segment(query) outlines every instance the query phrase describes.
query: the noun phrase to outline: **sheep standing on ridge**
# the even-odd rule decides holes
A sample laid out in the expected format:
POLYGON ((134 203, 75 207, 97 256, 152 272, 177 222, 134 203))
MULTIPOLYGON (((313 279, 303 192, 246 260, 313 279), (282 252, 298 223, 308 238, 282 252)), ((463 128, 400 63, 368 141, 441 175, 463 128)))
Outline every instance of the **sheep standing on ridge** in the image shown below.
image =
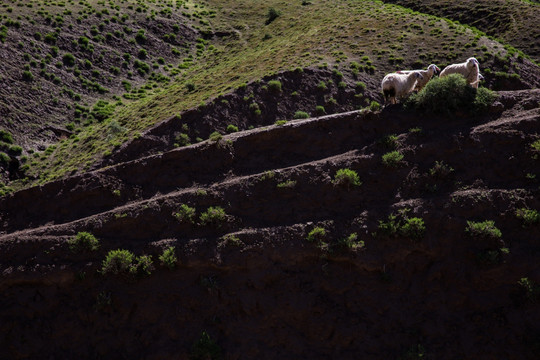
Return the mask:
POLYGON ((475 88, 478 88, 479 78, 479 64, 478 60, 471 56, 467 61, 463 63, 453 64, 449 65, 443 69, 439 76, 441 78, 448 75, 456 73, 460 74, 466 79, 469 84, 475 88))
POLYGON ((434 74, 437 74, 440 70, 441 69, 434 64, 430 64, 426 70, 401 70, 396 73, 403 74, 407 74, 411 72, 416 71, 423 75, 423 79, 418 79, 416 83, 415 90, 418 91, 422 90, 423 87, 430 81, 434 74))
POLYGON ((385 104, 389 102, 395 104, 397 99, 402 99, 408 95, 414 90, 417 80, 423 79, 423 75, 417 71, 411 71, 413 72, 400 74, 401 73, 392 73, 385 76, 382 81, 381 85, 382 89, 385 99, 385 104))

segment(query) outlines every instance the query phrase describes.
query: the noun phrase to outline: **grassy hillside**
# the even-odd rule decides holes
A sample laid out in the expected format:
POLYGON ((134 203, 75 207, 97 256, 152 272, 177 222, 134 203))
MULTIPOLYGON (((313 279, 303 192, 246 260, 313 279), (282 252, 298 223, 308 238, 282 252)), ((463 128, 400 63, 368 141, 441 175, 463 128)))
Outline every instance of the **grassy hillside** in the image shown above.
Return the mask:
POLYGON ((398 4, 425 13, 448 18, 477 28, 486 33, 525 52, 538 62, 540 61, 540 28, 539 24, 540 8, 538 1, 518 0, 483 0, 477 1, 423 0, 419 1, 405 0, 388 0, 384 2, 398 4))
POLYGON ((9 25, 4 49, 18 49, 17 42, 23 42, 23 49, 31 48, 29 65, 24 62, 25 52, 17 50, 8 73, 12 84, 32 96, 18 95, 19 99, 36 99, 26 105, 51 114, 39 114, 41 120, 31 133, 24 125, 28 119, 34 125, 36 116, 28 108, 26 117, 3 117, 7 129, 13 133, 16 143, 23 147, 20 171, 11 177, 21 177, 14 187, 45 182, 69 174, 90 169, 95 163, 117 151, 123 143, 139 136, 149 128, 168 118, 204 104, 247 83, 283 70, 312 66, 332 69, 352 83, 363 73, 374 80, 371 91, 376 92, 377 84, 387 71, 402 68, 420 68, 434 62, 440 66, 475 55, 480 59, 488 84, 498 88, 531 86, 522 81, 536 82, 537 76, 521 76, 539 72, 521 54, 487 38, 480 33, 452 22, 377 1, 298 1, 286 3, 277 1, 260 2, 244 1, 209 1, 202 4, 190 2, 124 2, 119 5, 101 2, 60 3, 40 6, 18 2, 2 7, 4 22, 21 21, 22 37, 9 25), (58 33, 55 45, 36 41, 34 34, 40 29, 43 37, 50 33, 58 33), (41 76, 40 64, 34 71, 33 58, 39 65, 44 57, 45 75, 41 76), (23 80, 25 65, 33 75, 33 81, 23 80), (65 55, 74 55, 76 65, 66 65, 65 55), (57 87, 52 87, 49 73, 61 79, 57 87), (58 54, 47 64, 48 54, 58 46, 58 54), (138 39, 139 30, 145 33, 144 45, 138 39), (80 41, 83 33, 89 42, 82 47, 80 41), (148 73, 140 68, 142 62, 150 66, 148 73), (170 39, 176 28, 181 36, 170 39), (90 55, 84 46, 95 48, 90 55), (113 66, 121 69, 114 77, 113 66), (141 49, 147 50, 147 55, 140 55, 141 49), (99 32, 92 36, 95 25, 99 32), (93 64, 86 69, 87 59, 93 64), (125 27, 133 29, 126 34, 125 27))

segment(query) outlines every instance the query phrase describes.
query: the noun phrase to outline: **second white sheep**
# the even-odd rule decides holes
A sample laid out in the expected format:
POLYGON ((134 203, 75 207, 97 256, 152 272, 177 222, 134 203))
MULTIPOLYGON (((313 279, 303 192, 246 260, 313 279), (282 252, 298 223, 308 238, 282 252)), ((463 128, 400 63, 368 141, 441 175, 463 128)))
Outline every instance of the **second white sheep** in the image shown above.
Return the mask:
POLYGON ((427 68, 426 70, 401 70, 396 73, 405 74, 416 71, 423 75, 423 79, 418 79, 415 86, 415 90, 418 91, 422 90, 423 87, 430 81, 434 74, 436 74, 440 72, 440 68, 438 67, 434 64, 430 64, 427 68))
POLYGON ((449 65, 443 69, 439 76, 440 78, 447 76, 451 74, 457 73, 462 75, 472 87, 478 88, 479 78, 480 73, 479 70, 479 64, 478 60, 471 56, 466 62, 462 63, 453 64, 449 65))

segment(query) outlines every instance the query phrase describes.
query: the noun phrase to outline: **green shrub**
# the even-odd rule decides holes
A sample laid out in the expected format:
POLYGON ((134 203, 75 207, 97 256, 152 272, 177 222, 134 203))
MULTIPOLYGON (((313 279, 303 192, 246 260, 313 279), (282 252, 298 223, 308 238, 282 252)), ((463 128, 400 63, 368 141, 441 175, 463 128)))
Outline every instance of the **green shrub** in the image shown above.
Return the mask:
POLYGON ((98 100, 97 102, 90 113, 95 119, 101 122, 102 121, 108 118, 113 114, 115 109, 115 105, 114 104, 110 104, 107 102, 103 100, 98 100))
POLYGON ((477 89, 473 104, 473 113, 481 113, 487 110, 495 100, 498 96, 497 93, 484 87, 481 87, 477 89))
POLYGON ((191 141, 189 135, 185 133, 179 133, 175 138, 176 144, 178 144, 178 146, 186 146, 191 144, 191 141))
POLYGON ((466 233, 467 231, 472 237, 491 238, 498 239, 502 237, 502 233, 499 229, 495 227, 494 221, 490 220, 484 220, 486 221, 480 222, 467 221, 466 233))
POLYGON ((102 274, 106 274, 110 273, 114 274, 129 273, 131 269, 132 264, 135 258, 134 254, 130 250, 118 249, 116 250, 112 250, 107 254, 106 258, 103 262, 101 272, 102 274))
POLYGON ((25 81, 29 82, 33 80, 34 78, 33 74, 30 71, 26 70, 22 72, 22 79, 25 81))
POLYGON ((209 140, 213 142, 217 142, 221 140, 223 136, 219 132, 215 131, 211 133, 209 137, 209 140))
POLYGON ((146 59, 148 55, 148 54, 147 50, 143 49, 139 49, 138 54, 138 58, 142 60, 142 59, 146 59))
POLYGON ((446 177, 454 171, 454 169, 442 161, 436 161, 435 164, 429 171, 430 176, 431 176, 437 179, 441 179, 446 177))
POLYGON ((519 279, 518 283, 522 288, 525 292, 525 294, 528 300, 532 302, 536 302, 537 301, 539 296, 540 296, 540 286, 533 281, 526 277, 519 279))
POLYGON ((381 109, 381 105, 376 101, 372 101, 370 104, 370 110, 373 111, 377 111, 381 109))
POLYGON ((136 42, 140 44, 144 44, 146 43, 146 39, 145 32, 143 29, 140 29, 135 36, 135 38, 136 42))
POLYGON ((452 74, 442 78, 434 78, 419 92, 410 96, 405 103, 406 107, 432 113, 452 114, 458 111, 467 113, 477 113, 485 110, 492 104, 496 97, 495 93, 487 89, 482 88, 476 89, 470 86, 467 82, 464 77, 458 74, 452 74))
POLYGON ((222 351, 221 349, 214 340, 210 338, 209 334, 205 331, 203 331, 199 339, 193 344, 189 358, 192 360, 212 360, 221 359, 222 355, 222 351))
POLYGON ((170 246, 171 247, 167 247, 159 257, 159 259, 162 265, 167 267, 171 270, 175 268, 177 261, 177 256, 176 256, 174 247, 170 246))
POLYGON ((291 189, 295 187, 297 182, 293 180, 286 180, 288 181, 282 182, 277 184, 277 188, 284 189, 291 189))
POLYGON ((326 231, 324 228, 320 227, 314 227, 308 234, 306 238, 309 242, 316 242, 320 243, 325 241, 326 239, 326 231))
POLYGON ((173 213, 173 216, 181 222, 189 223, 193 223, 193 222, 195 215, 195 208, 191 207, 186 204, 181 204, 179 210, 175 213, 173 213))
POLYGON ((531 142, 531 147, 534 152, 540 152, 540 139, 537 140, 532 143, 531 142))
POLYGON ((226 214, 224 209, 220 207, 209 207, 206 212, 205 212, 200 215, 200 219, 201 225, 210 225, 220 227, 222 223, 226 221, 226 214))
POLYGON ((343 238, 339 241, 339 245, 344 248, 353 250, 360 249, 365 247, 365 245, 364 241, 358 240, 358 234, 356 233, 351 233, 348 237, 344 238, 343 238))
POLYGON ((357 82, 356 85, 356 90, 361 93, 365 93, 363 92, 365 91, 367 87, 365 83, 363 82, 357 82))
POLYGON ((272 22, 278 17, 281 15, 281 12, 272 7, 268 9, 267 16, 266 25, 270 24, 272 22))
POLYGON ((401 236, 415 241, 420 239, 424 236, 426 228, 422 218, 414 217, 410 217, 406 214, 411 210, 406 208, 399 210, 398 214, 390 214, 386 221, 379 220, 378 235, 381 235, 385 237, 396 237, 401 236))
POLYGON ((99 240, 95 236, 90 233, 86 232, 78 232, 76 236, 68 241, 69 248, 73 251, 96 251, 99 247, 99 240))
POLYGON ((301 111, 296 111, 294 115, 294 119, 304 119, 309 118, 309 114, 307 112, 301 111))
POLYGON ((321 115, 327 114, 326 113, 326 111, 324 107, 325 106, 319 105, 317 106, 316 106, 315 110, 316 114, 321 115))
POLYGON ((228 133, 232 133, 237 132, 239 131, 238 127, 232 124, 229 124, 226 129, 227 134, 228 133))
POLYGON ((342 169, 338 169, 334 177, 334 182, 333 180, 334 185, 347 187, 348 190, 353 186, 359 186, 362 184, 358 175, 356 171, 346 168, 342 169))
POLYGON ((0 130, 0 141, 10 144, 13 144, 14 141, 11 133, 6 130, 0 130))
POLYGON ((70 67, 74 66, 76 62, 76 58, 71 53, 67 53, 63 55, 62 60, 63 64, 69 67, 70 67))
POLYGON ((392 134, 384 136, 380 142, 386 149, 390 149, 393 150, 397 149, 398 145, 398 136, 395 134, 392 134))
POLYGON ((540 223, 540 214, 537 210, 525 208, 521 208, 521 209, 516 210, 516 216, 523 221, 523 226, 525 227, 540 223))
POLYGON ((271 92, 278 93, 282 91, 282 85, 280 81, 278 80, 272 80, 268 82, 268 88, 271 92))
POLYGON ((400 153, 400 152, 396 150, 396 151, 389 152, 385 154, 382 156, 382 160, 383 164, 389 167, 398 167, 401 163, 404 157, 404 155, 400 153))
POLYGON ((0 152, 0 165, 8 166, 11 161, 11 160, 10 156, 3 152, 0 152))
POLYGON ((425 227, 423 219, 415 217, 410 218, 406 218, 404 224, 400 227, 400 233, 404 236, 413 240, 417 240, 423 237, 425 232, 425 227))
POLYGON ((388 217, 387 221, 385 221, 379 220, 379 223, 378 228, 379 232, 378 234, 388 237, 393 237, 397 236, 398 233, 400 228, 400 220, 398 220, 397 215, 391 213, 388 217))
POLYGON ((278 126, 280 126, 284 125, 289 121, 285 120, 276 120, 274 124, 278 126))
POLYGON ((152 259, 150 255, 142 255, 134 259, 134 263, 130 266, 129 271, 131 274, 141 276, 146 276, 150 275, 154 268, 152 259))

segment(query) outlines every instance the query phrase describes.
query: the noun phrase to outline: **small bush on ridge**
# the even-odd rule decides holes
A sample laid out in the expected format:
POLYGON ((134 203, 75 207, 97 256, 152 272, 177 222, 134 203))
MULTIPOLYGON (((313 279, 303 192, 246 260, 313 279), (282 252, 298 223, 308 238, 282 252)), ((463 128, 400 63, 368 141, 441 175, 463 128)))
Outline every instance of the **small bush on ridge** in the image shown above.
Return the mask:
POLYGON ((351 186, 359 186, 362 184, 358 175, 356 171, 346 168, 345 169, 341 169, 337 170, 337 171, 334 178, 334 185, 346 186, 348 190, 351 186))
POLYGON ((170 246, 171 247, 166 248, 163 252, 159 257, 161 264, 167 267, 172 270, 176 266, 177 258, 174 247, 170 246))
POLYGON ((78 232, 76 236, 68 241, 68 244, 71 250, 76 251, 84 251, 86 250, 91 251, 96 251, 99 247, 99 240, 95 236, 90 233, 86 232, 78 232))

